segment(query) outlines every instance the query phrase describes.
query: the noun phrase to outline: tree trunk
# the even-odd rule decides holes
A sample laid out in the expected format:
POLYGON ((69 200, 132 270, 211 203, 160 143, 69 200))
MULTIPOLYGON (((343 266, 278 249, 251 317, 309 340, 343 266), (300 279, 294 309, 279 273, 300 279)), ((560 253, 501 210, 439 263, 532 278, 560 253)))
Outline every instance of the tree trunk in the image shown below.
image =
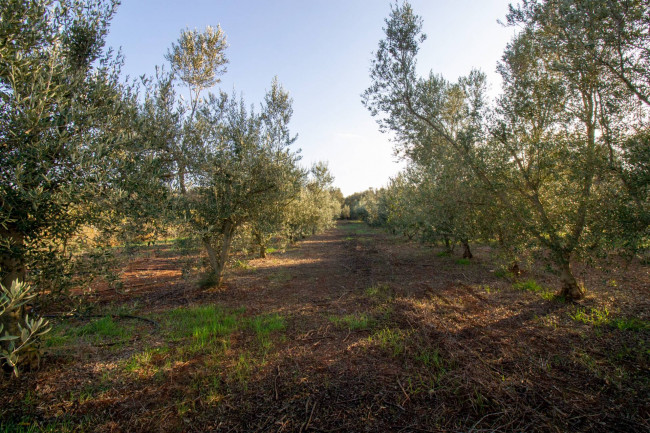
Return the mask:
POLYGON ((254 235, 256 243, 259 249, 259 258, 266 258, 266 248, 265 244, 263 240, 263 236, 259 233, 256 232, 254 235))
POLYGON ((461 239, 461 243, 463 247, 464 251, 463 254, 463 258, 465 258, 469 259, 473 258, 473 254, 471 252, 469 244, 468 239, 461 239))
POLYGON ((216 272, 215 270, 217 269, 219 260, 218 257, 218 253, 211 243, 209 238, 203 238, 203 244, 207 252, 210 265, 212 272, 216 272))
POLYGON ((565 253, 556 254, 556 263, 559 269, 562 286, 559 295, 568 300, 579 300, 583 298, 585 294, 585 289, 579 285, 572 272, 570 260, 570 254, 565 253))
POLYGON ((223 235, 221 249, 218 259, 217 267, 214 269, 217 282, 217 286, 221 286, 223 282, 223 277, 226 263, 228 258, 232 240, 234 234, 235 226, 229 221, 224 224, 222 234, 223 235))
POLYGON ((451 246, 451 243, 448 237, 446 236, 444 236, 445 251, 446 253, 450 254, 454 251, 453 250, 451 246))
POLYGON ((235 227, 230 221, 224 224, 221 234, 222 239, 220 252, 217 250, 207 237, 202 240, 205 248, 208 254, 209 263, 215 278, 217 286, 221 286, 223 282, 223 276, 231 245, 235 227))

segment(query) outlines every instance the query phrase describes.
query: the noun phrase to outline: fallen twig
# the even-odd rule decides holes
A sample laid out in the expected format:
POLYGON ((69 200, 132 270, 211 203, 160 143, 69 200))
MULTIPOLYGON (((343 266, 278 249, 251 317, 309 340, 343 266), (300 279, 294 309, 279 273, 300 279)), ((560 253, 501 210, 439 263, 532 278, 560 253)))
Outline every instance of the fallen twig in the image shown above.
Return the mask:
POLYGON ((277 385, 277 381, 280 374, 280 367, 281 366, 277 365, 277 371, 276 375, 274 379, 274 384, 275 400, 277 401, 279 398, 278 388, 277 385))

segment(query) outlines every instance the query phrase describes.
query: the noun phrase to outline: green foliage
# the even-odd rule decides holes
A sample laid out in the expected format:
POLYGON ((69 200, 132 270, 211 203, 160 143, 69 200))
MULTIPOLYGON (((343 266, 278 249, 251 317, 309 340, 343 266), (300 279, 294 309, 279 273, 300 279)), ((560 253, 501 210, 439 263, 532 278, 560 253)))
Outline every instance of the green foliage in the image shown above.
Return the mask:
POLYGON ((32 288, 25 283, 14 280, 8 288, 0 283, 0 365, 8 365, 17 377, 20 364, 28 361, 33 364, 35 356, 38 363, 41 355, 39 343, 41 337, 49 331, 48 322, 42 318, 35 319, 23 314, 22 309, 25 304, 36 296, 32 288))
POLYGON ((463 258, 455 260, 457 261, 455 262, 460 265, 469 265, 471 263, 470 259, 463 258))
POLYGON ((337 197, 337 190, 332 188, 333 178, 326 163, 318 163, 313 165, 297 199, 291 203, 287 210, 287 218, 284 231, 290 242, 294 242, 297 240, 332 227, 340 213, 341 205, 337 197))
POLYGON ((212 87, 219 82, 219 76, 226 72, 225 66, 228 62, 225 56, 225 50, 227 46, 226 37, 220 27, 207 26, 204 32, 186 29, 182 31, 177 43, 173 44, 166 57, 172 66, 173 71, 183 83, 189 86, 196 96, 204 89, 212 87))
MULTIPOLYGON (((126 200, 125 186, 135 179, 135 171, 121 171, 122 164, 132 156, 131 143, 124 132, 133 124, 133 96, 129 87, 119 83, 120 63, 103 51, 108 26, 117 6, 114 0, 56 2, 9 0, 0 10, 0 133, 2 144, 0 155, 0 195, 3 203, 0 209, 0 262, 2 283, 9 286, 14 279, 30 278, 42 290, 57 293, 71 286, 82 256, 72 254, 73 244, 82 228, 90 226, 106 228, 125 214, 124 207, 115 205, 126 200)), ((89 273, 93 267, 83 267, 89 273)))
POLYGON ((503 249, 510 252, 540 246, 548 251, 562 281, 562 297, 580 299, 585 291, 572 274, 571 263, 578 257, 593 257, 601 248, 637 250, 648 236, 647 166, 645 155, 649 111, 646 50, 634 50, 648 41, 647 34, 630 30, 647 26, 647 10, 639 4, 623 8, 612 2, 576 3, 571 1, 531 1, 510 9, 508 23, 521 29, 506 48, 498 69, 504 81, 504 92, 493 107, 488 106, 486 75, 476 70, 452 83, 433 73, 420 77, 417 70, 417 57, 424 38, 421 21, 408 2, 393 5, 371 67, 371 84, 362 99, 383 129, 395 133, 396 151, 406 157, 410 165, 388 188, 376 213, 387 215, 384 223, 395 232, 400 231, 411 238, 415 232, 426 238, 462 241, 467 251, 469 238, 497 239, 503 249), (613 32, 601 33, 614 22, 620 23, 613 32), (623 55, 620 62, 611 57, 615 51, 623 55))
POLYGON ((383 189, 376 190, 371 188, 367 190, 359 193, 353 194, 345 198, 344 203, 349 209, 349 218, 353 220, 361 220, 370 225, 379 226, 385 224, 386 216, 380 204, 380 198, 383 193, 383 189))

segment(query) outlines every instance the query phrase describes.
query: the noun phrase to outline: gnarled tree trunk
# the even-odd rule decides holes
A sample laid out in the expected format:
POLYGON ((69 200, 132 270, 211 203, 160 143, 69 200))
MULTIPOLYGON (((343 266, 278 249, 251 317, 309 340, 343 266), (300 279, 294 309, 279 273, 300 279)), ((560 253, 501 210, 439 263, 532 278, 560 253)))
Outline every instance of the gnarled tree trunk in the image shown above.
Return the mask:
POLYGON ((561 282, 562 286, 559 295, 566 298, 568 300, 577 300, 582 299, 585 295, 585 289, 577 281, 574 276, 571 268, 570 253, 561 252, 563 253, 555 253, 555 262, 559 269, 561 282))
POLYGON ((469 259, 473 258, 473 254, 471 252, 469 244, 468 239, 461 239, 461 243, 463 247, 463 258, 465 258, 469 259))
POLYGON ((221 247, 218 251, 212 243, 211 243, 209 238, 204 238, 203 243, 207 251, 209 260, 216 282, 216 286, 221 286, 223 282, 223 277, 233 238, 236 226, 230 221, 226 221, 222 227, 221 234, 221 247))

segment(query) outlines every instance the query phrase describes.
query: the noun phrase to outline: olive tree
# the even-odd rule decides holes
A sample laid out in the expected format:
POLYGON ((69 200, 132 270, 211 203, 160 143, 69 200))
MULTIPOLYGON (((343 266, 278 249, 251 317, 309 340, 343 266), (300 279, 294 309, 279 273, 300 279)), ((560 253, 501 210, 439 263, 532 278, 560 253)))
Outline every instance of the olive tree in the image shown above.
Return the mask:
POLYGON ((282 206, 298 193, 302 172, 297 165, 297 155, 289 148, 295 139, 289 134, 287 127, 291 114, 291 99, 275 80, 262 105, 260 114, 246 108, 244 102, 234 97, 211 98, 210 103, 201 110, 200 118, 206 129, 203 160, 196 170, 197 187, 188 191, 191 223, 200 236, 209 258, 209 262, 217 285, 221 283, 235 232, 244 225, 267 217, 277 211, 277 206, 282 206))
POLYGON ((518 227, 547 249, 561 276, 563 297, 578 299, 584 295, 584 288, 577 283, 572 270, 576 252, 584 241, 584 233, 596 204, 595 183, 606 161, 610 132, 629 133, 623 123, 638 117, 639 109, 629 104, 629 97, 621 92, 619 83, 609 79, 606 68, 593 52, 598 44, 598 34, 580 26, 572 26, 574 36, 570 39, 558 24, 564 15, 559 2, 524 2, 523 8, 512 8, 508 19, 521 25, 522 30, 507 47, 500 68, 505 84, 505 89, 491 120, 486 114, 485 75, 476 71, 452 84, 433 74, 420 78, 416 72, 417 53, 424 36, 421 31, 422 22, 408 3, 394 6, 384 29, 386 38, 380 42, 371 70, 372 86, 364 93, 364 102, 374 115, 380 116, 380 125, 395 132, 407 156, 424 129, 431 145, 445 147, 470 171, 481 186, 496 201, 503 216, 517 222, 518 227))
POLYGON ((181 194, 185 194, 187 190, 186 185, 187 172, 193 165, 192 159, 202 147, 201 138, 195 122, 197 110, 201 102, 201 94, 220 82, 220 76, 226 72, 225 64, 229 63, 224 53, 227 47, 226 36, 220 27, 207 26, 204 31, 186 29, 182 31, 177 43, 173 43, 165 58, 171 63, 172 77, 180 81, 189 90, 189 101, 185 104, 178 105, 180 112, 180 119, 179 136, 177 140, 170 140, 167 149, 170 153, 176 166, 176 173, 178 185, 181 194))
MULTIPOLYGON (((64 269, 58 266, 50 266, 51 262, 65 263, 70 256, 66 246, 82 226, 91 222, 110 194, 110 174, 105 171, 103 161, 114 156, 122 137, 122 130, 116 124, 122 108, 122 89, 118 82, 119 64, 109 52, 104 53, 104 42, 110 20, 116 9, 117 1, 45 0, 7 0, 0 8, 0 281, 3 288, 3 296, 21 285, 27 276, 42 283, 37 289, 43 291, 65 275, 54 275, 45 279, 44 272, 49 268, 64 269)), ((30 327, 21 307, 0 318, 7 336, 21 335, 20 328, 30 327)))

